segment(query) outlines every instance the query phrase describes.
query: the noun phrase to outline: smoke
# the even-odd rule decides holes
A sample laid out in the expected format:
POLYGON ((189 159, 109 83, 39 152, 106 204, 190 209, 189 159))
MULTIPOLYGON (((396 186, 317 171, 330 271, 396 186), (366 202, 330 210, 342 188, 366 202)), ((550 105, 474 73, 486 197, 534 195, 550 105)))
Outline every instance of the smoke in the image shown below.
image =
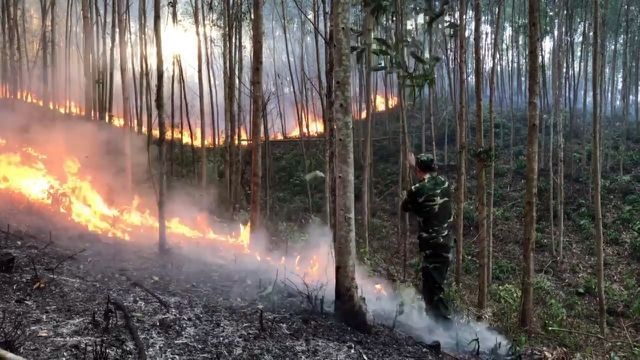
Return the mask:
MULTIPOLYGON (((395 328, 401 332, 427 344, 437 340, 445 351, 456 352, 471 352, 476 350, 479 345, 481 353, 497 356, 506 355, 511 343, 501 334, 490 328, 488 324, 467 319, 455 313, 453 323, 444 323, 435 319, 426 313, 424 300, 414 288, 401 285, 396 286, 385 279, 371 275, 369 270, 364 264, 356 264, 356 277, 360 294, 365 300, 368 312, 375 323, 395 328)), ((306 227, 301 245, 291 248, 288 255, 280 251, 267 252, 268 236, 252 237, 252 252, 248 254, 235 254, 224 261, 234 260, 233 269, 277 276, 278 280, 296 290, 303 296, 316 297, 315 306, 324 305, 324 310, 330 313, 333 309, 335 278, 334 256, 331 231, 326 225, 313 224, 306 227), (299 262, 291 261, 279 262, 284 258, 293 260, 299 258, 299 262), (260 262, 254 255, 260 255, 260 262)), ((200 248, 184 249, 193 256, 213 261, 221 262, 220 253, 214 251, 204 254, 200 248)))

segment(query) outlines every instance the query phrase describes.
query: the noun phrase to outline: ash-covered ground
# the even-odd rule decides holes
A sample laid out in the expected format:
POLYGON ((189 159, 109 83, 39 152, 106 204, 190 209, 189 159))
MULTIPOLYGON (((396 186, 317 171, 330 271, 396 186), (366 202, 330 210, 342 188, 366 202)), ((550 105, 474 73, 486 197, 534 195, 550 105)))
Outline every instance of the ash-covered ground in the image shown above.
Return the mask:
POLYGON ((13 351, 29 359, 121 359, 138 358, 140 353, 117 303, 123 304, 149 359, 426 359, 438 358, 425 345, 386 327, 374 325, 373 334, 366 335, 353 331, 318 309, 312 310, 304 294, 287 287, 284 281, 273 274, 250 271, 226 260, 219 263, 199 260, 184 254, 178 246, 168 256, 159 256, 153 244, 142 244, 101 237, 67 224, 55 215, 13 197, 2 196, 0 214, 0 253, 9 253, 15 257, 13 270, 0 274, 0 348, 13 351))

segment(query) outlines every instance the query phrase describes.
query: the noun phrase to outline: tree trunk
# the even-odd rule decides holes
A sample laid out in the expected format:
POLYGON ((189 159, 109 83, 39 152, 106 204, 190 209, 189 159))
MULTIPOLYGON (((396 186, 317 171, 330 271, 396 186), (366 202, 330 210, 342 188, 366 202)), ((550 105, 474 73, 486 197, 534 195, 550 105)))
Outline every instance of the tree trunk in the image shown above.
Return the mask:
POLYGON ((93 44, 93 37, 92 28, 90 20, 89 7, 89 0, 82 0, 81 7, 83 26, 83 36, 84 40, 83 53, 84 75, 85 85, 84 91, 85 99, 85 116, 88 120, 92 120, 93 104, 93 83, 94 85, 91 61, 92 56, 91 56, 93 44))
POLYGON ((525 222, 524 231, 523 250, 522 295, 520 319, 520 325, 531 334, 533 330, 533 301, 534 247, 536 236, 536 211, 538 168, 538 152, 539 94, 540 90, 539 85, 540 79, 539 70, 540 37, 539 8, 539 0, 528 0, 528 90, 528 121, 527 154, 526 184, 524 218, 525 222))
POLYGON ((486 194, 484 148, 482 93, 483 67, 481 56, 481 9, 480 0, 474 0, 473 4, 474 18, 474 71, 476 138, 476 146, 477 182, 476 205, 478 228, 478 261, 479 265, 478 284, 479 287, 477 307, 481 311, 485 309, 487 300, 487 273, 488 275, 487 260, 486 213, 486 194))
POLYGON ((557 193, 558 239, 558 243, 557 254, 560 264, 563 259, 564 223, 564 127, 563 104, 561 100, 563 97, 563 75, 564 71, 563 66, 564 62, 563 57, 564 34, 563 13, 564 7, 560 2, 557 12, 558 16, 557 43, 558 48, 557 51, 556 67, 558 93, 554 99, 558 102, 555 111, 555 115, 557 128, 558 144, 558 165, 557 170, 558 174, 557 193))
POLYGON ((331 12, 335 43, 330 45, 335 47, 335 76, 336 80, 335 95, 335 106, 334 110, 336 123, 335 158, 336 176, 336 203, 335 268, 336 279, 335 290, 335 310, 338 317, 350 326, 365 332, 371 331, 367 322, 366 311, 358 296, 358 289, 355 276, 355 236, 354 201, 354 166, 351 95, 350 90, 350 61, 349 6, 347 2, 334 0, 331 7, 331 12))
POLYGON ((263 56, 263 40, 264 36, 263 23, 263 1, 253 1, 253 8, 252 31, 252 67, 251 84, 252 106, 252 124, 251 128, 252 132, 251 140, 252 150, 251 195, 250 218, 251 232, 260 228, 261 192, 262 171, 261 156, 261 143, 260 138, 262 131, 262 117, 263 103, 262 80, 263 56))
POLYGON ((592 174, 593 192, 595 247, 597 258, 596 268, 597 278, 597 286, 600 334, 605 337, 606 329, 606 315, 604 287, 603 220, 602 220, 601 197, 600 140, 600 114, 599 110, 600 102, 600 89, 599 78, 601 54, 600 53, 600 33, 601 29, 600 22, 600 0, 593 0, 593 20, 594 24, 593 39, 593 62, 592 73, 594 74, 592 84, 593 100, 592 147, 592 174))
POLYGON ((193 9, 197 43, 197 71, 198 83, 199 105, 200 127, 200 133, 201 161, 200 176, 203 201, 206 204, 207 165, 206 138, 205 113, 205 107, 204 100, 205 98, 203 80, 203 66, 202 45, 200 33, 200 7, 197 0, 196 0, 193 9))
POLYGON ((488 217, 487 222, 487 285, 491 285, 492 279, 493 249, 493 211, 495 184, 495 159, 496 154, 495 133, 495 117, 494 110, 495 88, 496 67, 500 49, 499 44, 501 33, 501 18, 503 6, 503 0, 499 0, 495 24, 495 29, 492 47, 493 48, 491 57, 492 59, 489 82, 489 119, 490 123, 489 144, 489 148, 492 154, 489 166, 489 177, 488 192, 489 194, 487 208, 488 217))
POLYGON ((466 39, 465 35, 466 23, 465 19, 466 11, 466 0, 459 0, 459 12, 458 49, 458 73, 459 87, 458 91, 459 97, 457 129, 457 147, 458 151, 457 168, 456 197, 456 251, 455 276, 455 282, 458 287, 461 283, 463 254, 464 226, 464 214, 466 171, 466 118, 467 94, 466 89, 466 39))
POLYGON ((128 71, 127 66, 127 45, 126 26, 124 17, 125 11, 129 4, 129 0, 117 0, 117 16, 119 43, 120 72, 123 115, 125 134, 125 151, 127 159, 126 162, 126 170, 127 192, 131 194, 132 180, 132 174, 130 141, 131 131, 130 129, 131 123, 129 91, 127 76, 128 71))
POLYGON ((364 56, 365 64, 365 84, 364 88, 365 100, 365 111, 366 115, 364 120, 366 128, 365 137, 365 149, 362 190, 363 194, 362 212, 363 222, 363 233, 365 256, 369 256, 369 232, 371 201, 371 196, 370 187, 372 167, 372 125, 373 109, 371 85, 372 79, 372 44, 373 24, 374 20, 372 12, 371 3, 369 0, 363 0, 364 19, 363 28, 363 39, 365 50, 364 56))
MULTIPOLYGON (((157 72, 155 105, 158 117, 159 137, 158 141, 159 147, 160 172, 158 200, 159 243, 159 251, 164 254, 167 250, 166 228, 165 217, 165 192, 166 188, 165 184, 166 180, 165 128, 163 91, 164 71, 162 47, 162 40, 160 0, 154 0, 154 26, 156 49, 156 72, 157 72)), ((152 128, 147 128, 150 133, 152 128)))

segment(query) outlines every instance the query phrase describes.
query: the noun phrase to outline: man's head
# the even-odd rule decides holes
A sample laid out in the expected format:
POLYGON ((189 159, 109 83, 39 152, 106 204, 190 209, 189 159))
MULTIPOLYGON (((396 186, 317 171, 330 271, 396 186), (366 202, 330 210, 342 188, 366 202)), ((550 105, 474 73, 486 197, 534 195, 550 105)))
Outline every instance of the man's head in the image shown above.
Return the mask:
POLYGON ((435 160, 431 154, 427 154, 423 153, 415 157, 415 170, 416 174, 420 179, 428 174, 437 173, 437 166, 435 160))

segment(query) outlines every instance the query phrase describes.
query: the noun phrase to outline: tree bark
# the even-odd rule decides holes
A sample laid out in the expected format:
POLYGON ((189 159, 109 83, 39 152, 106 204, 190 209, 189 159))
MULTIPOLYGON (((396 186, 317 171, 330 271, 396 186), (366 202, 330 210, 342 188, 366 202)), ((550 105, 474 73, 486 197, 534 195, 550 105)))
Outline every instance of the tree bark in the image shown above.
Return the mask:
POLYGON ((206 205, 207 164, 206 137, 204 93, 203 74, 203 66, 202 45, 200 31, 200 7, 197 0, 196 0, 193 9, 196 32, 197 44, 197 71, 198 83, 199 105, 200 127, 200 136, 201 158, 200 179, 203 201, 206 205))
POLYGON ((130 153, 131 129, 130 101, 129 96, 127 60, 127 42, 125 18, 124 18, 126 9, 129 4, 129 0, 117 0, 117 16, 119 44, 120 72, 123 116, 125 135, 126 171, 127 192, 131 194, 132 180, 132 169, 130 153))
POLYGON ((459 8, 458 21, 459 25, 458 32, 458 72, 459 88, 457 132, 457 149, 458 153, 457 166, 456 197, 456 255, 455 272, 454 276, 456 285, 461 285, 463 253, 464 227, 464 214, 466 171, 466 121, 467 112, 466 69, 466 33, 465 35, 466 23, 465 19, 466 11, 466 0, 459 0, 459 8))
POLYGON ((597 258, 596 266, 599 319, 600 332, 603 337, 606 333, 606 313, 604 289, 603 219, 602 221, 601 196, 600 129, 600 87, 598 74, 601 68, 600 63, 601 58, 600 37, 601 26, 600 21, 600 0, 593 0, 593 19, 594 25, 593 38, 592 73, 594 74, 592 82, 593 104, 592 141, 592 176, 593 192, 595 247, 597 258))
POLYGON ((489 82, 489 119, 490 123, 489 144, 490 151, 492 152, 492 158, 489 167, 489 177, 488 192, 489 194, 487 208, 488 217, 487 222, 487 285, 491 285, 492 279, 493 251, 493 213, 495 185, 495 160, 496 155, 495 132, 495 118, 494 109, 495 89, 496 67, 500 49, 499 45, 501 34, 501 18, 503 6, 503 0, 499 0, 495 24, 495 29, 492 47, 493 48, 491 57, 492 59, 489 82))
POLYGON ((480 0, 474 0, 473 4, 474 20, 474 81, 475 97, 476 145, 477 184, 476 201, 476 207, 478 227, 478 261, 479 265, 478 284, 479 287, 477 307, 481 311, 485 309, 487 300, 487 285, 488 281, 486 224, 486 195, 484 147, 482 92, 483 74, 483 66, 481 56, 481 43, 482 39, 481 32, 481 7, 480 0))
POLYGON ((252 132, 251 140, 252 150, 251 195, 251 208, 250 217, 251 231, 253 232, 260 228, 261 212, 261 184, 262 180, 261 147, 262 120, 263 100, 262 79, 263 57, 263 40, 264 36, 263 21, 263 1, 253 1, 253 8, 252 31, 252 69, 251 84, 252 106, 252 124, 251 128, 252 132))
POLYGON ((362 190, 363 192, 362 214, 363 220, 363 233, 365 257, 369 255, 369 232, 371 201, 371 194, 370 190, 371 186, 372 158, 372 128, 373 114, 372 89, 372 54, 371 52, 372 46, 373 24, 374 20, 372 12, 371 1, 365 0, 363 2, 364 19, 363 24, 363 39, 365 50, 364 54, 365 80, 364 92, 365 96, 365 124, 366 128, 365 137, 365 149, 362 190))
MULTIPOLYGON (((166 170, 165 137, 164 100, 163 96, 164 66, 163 61, 162 44, 161 15, 160 0, 154 0, 154 28, 156 48, 156 72, 157 72, 155 105, 158 117, 159 137, 158 141, 159 147, 159 152, 160 172, 159 179, 158 202, 159 240, 159 249, 160 253, 167 253, 167 247, 165 213, 166 170)), ((146 129, 151 133, 151 128, 146 129)))
POLYGON ((520 319, 520 325, 531 334, 533 330, 533 295, 534 257, 533 251, 536 237, 536 207, 538 172, 538 154, 539 94, 540 90, 539 85, 540 80, 539 71, 540 36, 539 9, 539 0, 528 0, 528 90, 528 123, 526 184, 524 216, 525 220, 523 247, 522 292, 520 319))
POLYGON ((89 11, 89 0, 82 0, 81 7, 83 26, 83 37, 84 41, 83 52, 84 76, 85 84, 84 92, 85 98, 85 116, 88 120, 92 120, 93 104, 93 83, 94 85, 91 60, 92 59, 93 35, 89 11))
POLYGON ((349 5, 347 1, 332 0, 331 14, 335 36, 335 71, 335 106, 334 111, 336 123, 335 157, 336 183, 336 205, 335 268, 336 279, 335 290, 335 310, 338 317, 350 326, 360 331, 369 332, 370 328, 367 322, 366 311, 358 295, 358 288, 355 276, 355 247, 354 180, 353 127, 350 87, 350 54, 349 5))

